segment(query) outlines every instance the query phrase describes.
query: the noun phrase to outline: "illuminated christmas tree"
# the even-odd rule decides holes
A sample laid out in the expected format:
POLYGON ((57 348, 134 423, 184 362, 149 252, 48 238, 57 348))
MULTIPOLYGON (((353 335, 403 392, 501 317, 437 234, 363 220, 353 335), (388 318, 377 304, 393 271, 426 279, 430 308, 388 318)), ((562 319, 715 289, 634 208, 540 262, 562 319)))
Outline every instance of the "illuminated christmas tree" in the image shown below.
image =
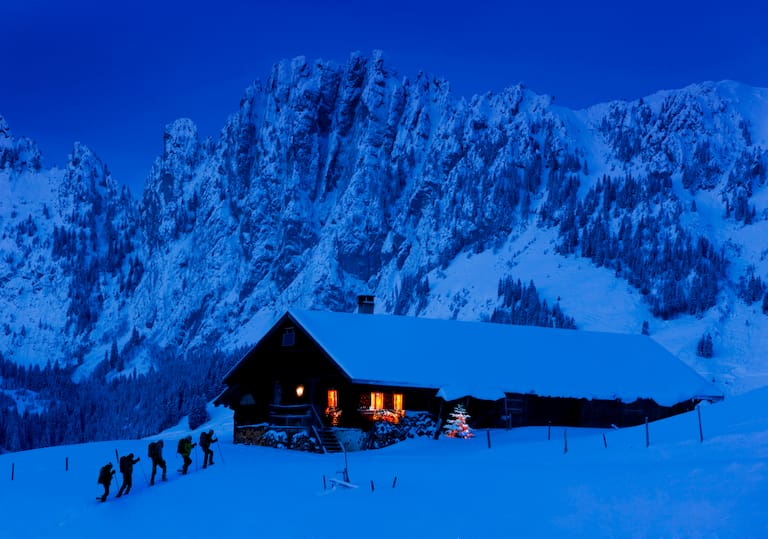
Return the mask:
POLYGON ((467 414, 465 409, 461 404, 457 404, 446 423, 443 430, 444 430, 446 436, 453 438, 463 438, 467 439, 473 437, 474 434, 467 421, 471 416, 467 414))

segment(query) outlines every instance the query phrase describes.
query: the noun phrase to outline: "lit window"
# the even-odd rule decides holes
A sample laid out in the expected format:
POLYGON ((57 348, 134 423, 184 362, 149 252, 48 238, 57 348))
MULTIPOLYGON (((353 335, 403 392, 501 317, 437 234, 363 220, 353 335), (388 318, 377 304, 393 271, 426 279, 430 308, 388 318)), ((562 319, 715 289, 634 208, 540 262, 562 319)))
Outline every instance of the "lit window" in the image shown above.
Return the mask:
POLYGON ((394 393, 393 398, 393 406, 395 411, 398 411, 403 410, 403 394, 394 393))
POLYGON ((371 392, 371 408, 375 410, 380 410, 384 408, 384 394, 381 392, 371 392))
POLYGON ((337 408, 338 406, 338 397, 337 390, 333 389, 329 389, 331 390, 328 390, 328 408, 337 408))

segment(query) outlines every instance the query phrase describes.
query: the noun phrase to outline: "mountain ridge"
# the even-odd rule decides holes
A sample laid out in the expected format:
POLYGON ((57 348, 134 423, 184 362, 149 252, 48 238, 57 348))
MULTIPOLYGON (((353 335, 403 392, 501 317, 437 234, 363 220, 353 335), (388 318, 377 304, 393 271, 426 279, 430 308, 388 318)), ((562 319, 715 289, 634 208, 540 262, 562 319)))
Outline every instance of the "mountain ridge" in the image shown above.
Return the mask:
MULTIPOLYGON (((20 363, 79 362, 84 376, 106 357, 114 342, 130 368, 148 369, 159 351, 244 346, 274 315, 290 306, 352 311, 357 293, 375 293, 378 312, 488 320, 503 303, 499 283, 506 278, 533 280, 549 306, 558 306, 583 329, 639 331, 643 320, 651 323, 651 336, 732 393, 767 383, 764 364, 756 358, 768 345, 758 335, 766 320, 755 301, 768 269, 759 240, 768 219, 767 167, 768 91, 728 81, 693 85, 628 102, 615 101, 572 112, 518 85, 500 92, 455 99, 448 83, 422 73, 413 78, 400 77, 379 52, 367 57, 355 52, 344 65, 298 58, 277 63, 267 81, 251 85, 217 137, 200 140, 193 121, 181 118, 165 127, 163 153, 156 159, 139 200, 115 182, 104 163, 84 146, 76 143, 66 168, 45 170, 33 141, 13 138, 4 119, 0 123, 0 201, 2 338, 0 354, 20 363), (632 305, 631 312, 597 320, 570 298, 571 292, 607 270, 615 275, 609 289, 621 289, 620 305, 632 305), (695 356, 696 342, 707 331, 715 337, 714 358, 695 356), (758 290, 746 302, 740 282, 751 274, 758 290), (649 251, 635 261, 629 243, 634 236, 649 251), (748 339, 735 330, 733 318, 753 323, 748 339), (550 277, 565 266, 583 278, 568 276, 550 277), (660 262, 684 258, 687 262, 671 269, 660 262), (537 275, 535 260, 551 274, 537 275)), ((596 304, 603 294, 593 290, 585 302, 596 304)))

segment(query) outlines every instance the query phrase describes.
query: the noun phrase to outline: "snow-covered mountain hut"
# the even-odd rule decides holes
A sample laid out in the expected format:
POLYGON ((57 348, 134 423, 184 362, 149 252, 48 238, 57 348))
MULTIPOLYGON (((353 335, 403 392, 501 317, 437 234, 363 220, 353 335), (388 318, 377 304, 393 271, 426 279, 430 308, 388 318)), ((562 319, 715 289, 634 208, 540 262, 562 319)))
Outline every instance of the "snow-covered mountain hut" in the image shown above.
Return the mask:
POLYGON ((328 431, 337 426, 368 431, 376 421, 398 422, 407 412, 426 412, 443 422, 456 402, 464 405, 477 427, 510 427, 545 424, 588 427, 629 426, 691 410, 700 400, 722 400, 722 393, 648 336, 408 317, 360 313, 372 311, 364 300, 358 313, 291 310, 281 316, 224 378, 227 388, 214 402, 234 409, 235 440, 246 442, 254 439, 253 431, 276 425, 284 428, 305 429, 331 441, 328 431))

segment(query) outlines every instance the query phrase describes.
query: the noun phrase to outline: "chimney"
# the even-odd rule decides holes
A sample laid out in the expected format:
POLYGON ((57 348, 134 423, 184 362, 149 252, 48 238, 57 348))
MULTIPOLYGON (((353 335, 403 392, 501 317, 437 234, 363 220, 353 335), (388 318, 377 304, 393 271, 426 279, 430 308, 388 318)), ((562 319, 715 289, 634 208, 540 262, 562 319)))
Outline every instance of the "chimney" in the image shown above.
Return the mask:
POLYGON ((373 295, 358 295, 357 299, 358 305, 358 314, 373 314, 374 310, 374 304, 375 304, 373 295))

